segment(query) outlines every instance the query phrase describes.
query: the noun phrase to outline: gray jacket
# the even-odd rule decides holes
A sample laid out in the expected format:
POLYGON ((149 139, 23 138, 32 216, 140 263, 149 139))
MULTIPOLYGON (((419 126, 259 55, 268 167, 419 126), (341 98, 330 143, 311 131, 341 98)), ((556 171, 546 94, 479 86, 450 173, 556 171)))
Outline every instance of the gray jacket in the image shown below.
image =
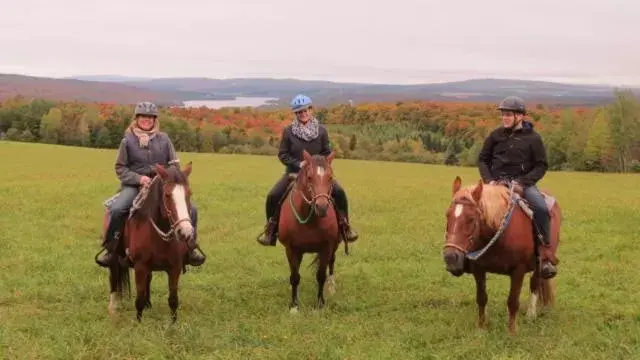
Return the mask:
POLYGON ((149 141, 148 148, 141 148, 138 139, 134 134, 129 132, 124 135, 119 147, 115 164, 115 171, 122 185, 138 185, 142 176, 152 177, 156 175, 154 168, 155 164, 167 166, 179 163, 174 146, 167 134, 163 132, 159 132, 149 141))

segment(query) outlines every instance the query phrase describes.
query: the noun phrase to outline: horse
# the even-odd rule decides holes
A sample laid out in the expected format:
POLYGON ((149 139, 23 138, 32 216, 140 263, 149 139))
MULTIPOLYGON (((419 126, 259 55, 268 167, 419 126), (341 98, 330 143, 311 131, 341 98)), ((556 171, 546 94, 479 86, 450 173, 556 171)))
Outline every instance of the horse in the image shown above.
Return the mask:
POLYGON ((298 287, 300 280, 299 270, 304 253, 313 253, 317 254, 311 265, 317 264, 316 278, 318 286, 316 308, 321 309, 325 306, 324 288, 327 284, 327 291, 331 294, 335 293, 335 280, 334 271, 335 253, 343 237, 340 233, 338 219, 331 194, 332 192, 333 172, 331 164, 335 157, 335 152, 331 152, 328 156, 316 155, 312 156, 304 149, 303 154, 304 164, 288 189, 285 199, 286 203, 280 207, 278 239, 285 249, 290 269, 291 301, 288 307, 291 313, 297 313, 299 308, 298 287), (327 282, 327 266, 329 270, 329 278, 327 282))
MULTIPOLYGON (((472 273, 476 284, 476 299, 478 310, 477 328, 487 329, 487 317, 486 306, 488 299, 486 288, 486 274, 491 273, 510 276, 510 289, 507 302, 508 308, 508 331, 511 336, 516 335, 516 314, 520 308, 519 299, 525 275, 532 271, 529 284, 530 292, 527 316, 533 320, 537 315, 539 297, 544 307, 550 307, 555 299, 551 279, 544 279, 541 275, 541 261, 538 247, 534 240, 537 232, 532 221, 532 213, 525 200, 517 194, 514 183, 508 183, 509 188, 499 184, 494 185, 484 184, 481 179, 476 185, 461 187, 461 177, 455 177, 453 184, 453 199, 446 212, 446 229, 443 256, 447 271, 457 277, 467 273, 472 273)), ((562 216, 559 204, 553 196, 543 191, 550 214, 550 260, 555 263, 559 262, 555 255, 559 244, 562 216)))
MULTIPOLYGON (((150 287, 153 271, 167 271, 169 290, 168 303, 173 324, 177 321, 178 293, 178 285, 181 272, 185 271, 186 256, 190 245, 194 238, 194 229, 190 215, 190 199, 192 193, 187 180, 193 168, 190 161, 182 171, 176 165, 165 168, 155 164, 156 174, 148 186, 142 188, 132 207, 130 215, 125 222, 122 241, 115 243, 115 255, 109 267, 110 295, 108 310, 110 314, 114 314, 117 307, 117 298, 121 298, 126 285, 130 291, 129 268, 134 268, 136 287, 136 318, 140 323, 144 309, 151 308, 150 295, 150 287)), ((103 239, 109 214, 106 210, 103 221, 103 239)))

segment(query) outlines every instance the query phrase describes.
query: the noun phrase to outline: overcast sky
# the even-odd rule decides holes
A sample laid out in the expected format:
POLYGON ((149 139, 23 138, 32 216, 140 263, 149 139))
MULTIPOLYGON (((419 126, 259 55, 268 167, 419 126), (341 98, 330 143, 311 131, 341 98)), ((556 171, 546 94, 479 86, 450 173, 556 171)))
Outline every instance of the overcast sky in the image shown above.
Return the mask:
POLYGON ((391 0, 180 0, 104 0, 6 0, 0 8, 0 72, 56 77, 83 74, 115 74, 135 76, 195 76, 223 78, 260 76, 384 83, 412 83, 456 80, 483 76, 634 85, 640 85, 640 2, 629 0, 391 0))

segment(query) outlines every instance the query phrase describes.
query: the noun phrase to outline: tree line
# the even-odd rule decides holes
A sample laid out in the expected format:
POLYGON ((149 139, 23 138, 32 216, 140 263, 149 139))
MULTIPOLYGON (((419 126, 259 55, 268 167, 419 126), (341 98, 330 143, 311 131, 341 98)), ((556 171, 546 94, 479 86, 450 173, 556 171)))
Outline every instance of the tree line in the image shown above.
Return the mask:
MULTIPOLYGON (((502 122, 495 103, 465 103, 417 101, 386 103, 366 103, 355 106, 339 105, 317 108, 316 116, 329 130, 332 147, 340 158, 394 161, 470 166, 475 166, 484 137, 502 122)), ((533 105, 527 117, 543 137, 551 170, 595 171, 600 172, 640 172, 640 104, 629 90, 616 90, 614 100, 607 105, 588 107, 552 107, 542 104, 533 105)), ((99 148, 116 148, 132 118, 134 107, 115 104, 53 101, 16 96, 0 104, 0 140, 46 143, 99 148)), ((292 121, 292 114, 285 109, 227 108, 222 109, 163 107, 160 114, 161 129, 170 135, 178 151, 276 155, 282 130, 292 121)))

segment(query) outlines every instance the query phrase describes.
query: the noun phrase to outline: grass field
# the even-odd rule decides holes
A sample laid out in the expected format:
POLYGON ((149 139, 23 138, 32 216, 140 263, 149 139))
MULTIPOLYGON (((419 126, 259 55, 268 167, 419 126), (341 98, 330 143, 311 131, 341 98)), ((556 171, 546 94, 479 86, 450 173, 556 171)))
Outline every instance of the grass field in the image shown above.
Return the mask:
MULTIPOLYGON (((302 264, 301 313, 289 315, 288 267, 282 246, 267 249, 254 242, 264 223, 264 197, 283 169, 275 157, 199 154, 180 154, 183 163, 193 160, 192 188, 200 213, 200 241, 209 258, 206 264, 181 277, 178 322, 170 326, 166 274, 156 273, 152 284, 152 309, 145 312, 141 325, 135 321, 134 298, 126 299, 113 319, 107 315, 108 289, 107 271, 92 262, 98 247, 103 200, 117 189, 113 165, 115 150, 99 150, 31 144, 0 142, 0 157, 4 169, 0 175, 0 359, 582 359, 640 359, 640 231, 640 188, 638 175, 572 173, 550 173, 541 184, 557 195, 565 215, 559 255, 562 262, 556 282, 557 300, 555 307, 534 321, 518 316, 518 336, 506 336, 508 278, 489 274, 489 330, 476 330, 475 288, 472 276, 455 278, 446 272, 441 257, 445 213, 454 176, 460 175, 465 183, 478 180, 476 169, 410 164, 336 160, 334 168, 349 197, 354 225, 362 235, 348 258, 340 248, 336 264, 337 294, 327 297, 327 306, 321 313, 313 310, 316 285, 308 254, 302 264)), ((522 295, 522 309, 529 291, 526 287, 522 295)))

